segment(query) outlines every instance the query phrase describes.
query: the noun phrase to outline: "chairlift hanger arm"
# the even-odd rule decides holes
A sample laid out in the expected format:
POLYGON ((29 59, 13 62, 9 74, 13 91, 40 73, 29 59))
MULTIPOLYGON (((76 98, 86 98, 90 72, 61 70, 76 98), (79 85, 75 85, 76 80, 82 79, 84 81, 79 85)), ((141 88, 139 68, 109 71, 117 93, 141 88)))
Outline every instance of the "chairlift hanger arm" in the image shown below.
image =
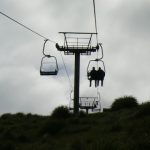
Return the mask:
POLYGON ((46 54, 45 51, 45 47, 46 43, 50 40, 46 39, 44 40, 43 49, 43 55, 47 57, 51 57, 51 56, 46 54))
POLYGON ((104 56, 102 43, 99 43, 99 45, 101 49, 102 54, 101 58, 98 59, 103 59, 104 56))

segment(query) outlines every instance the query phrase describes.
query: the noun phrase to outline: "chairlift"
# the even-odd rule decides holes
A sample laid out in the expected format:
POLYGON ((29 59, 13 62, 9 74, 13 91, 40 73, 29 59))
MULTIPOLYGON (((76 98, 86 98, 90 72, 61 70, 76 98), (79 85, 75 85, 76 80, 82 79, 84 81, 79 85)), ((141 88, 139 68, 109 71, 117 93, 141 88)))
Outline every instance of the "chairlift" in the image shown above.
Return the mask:
POLYGON ((100 96, 96 96, 98 97, 80 97, 79 100, 80 98, 79 108, 81 109, 85 109, 87 114, 88 114, 88 111, 91 110, 93 112, 98 112, 99 111, 100 112, 101 111, 100 96))
MULTIPOLYGON (((92 112, 100 112, 101 110, 100 95, 99 91, 97 94, 97 97, 79 97, 79 109, 82 110, 86 110, 87 114, 90 109, 91 111, 92 112)), ((69 110, 72 111, 74 110, 74 105, 73 90, 72 92, 71 90, 70 95, 69 110)))
POLYGON ((99 85, 99 81, 101 81, 101 86, 103 86, 103 83, 105 75, 106 70, 105 69, 105 65, 103 60, 99 59, 94 59, 96 60, 90 60, 87 67, 87 77, 90 82, 90 88, 92 85, 92 80, 96 81, 95 82, 95 87, 98 87, 99 85))
MULTIPOLYGON (((90 87, 91 85, 91 81, 93 80, 97 81, 99 80, 103 81, 105 74, 106 70, 105 69, 105 65, 103 59, 102 61, 103 55, 103 49, 102 44, 97 45, 101 47, 101 57, 93 60, 90 60, 87 67, 87 77, 89 81, 90 79, 90 87), (100 69, 100 73, 99 71, 100 69)), ((103 87, 103 82, 102 85, 103 87)), ((98 83, 99 85, 99 82, 98 83)))
POLYGON ((80 97, 80 101, 79 105, 80 109, 93 109, 97 108, 98 102, 97 97, 80 97))
POLYGON ((56 57, 54 56, 49 55, 45 54, 45 45, 48 40, 45 40, 43 47, 43 55, 44 55, 41 61, 40 71, 40 75, 47 75, 45 76, 50 75, 57 75, 58 73, 58 65, 56 57))
POLYGON ((100 67, 105 73, 106 71, 104 61, 100 59, 96 59, 94 60, 90 60, 87 67, 87 76, 90 81, 90 73, 93 68, 93 66, 96 70, 100 67))

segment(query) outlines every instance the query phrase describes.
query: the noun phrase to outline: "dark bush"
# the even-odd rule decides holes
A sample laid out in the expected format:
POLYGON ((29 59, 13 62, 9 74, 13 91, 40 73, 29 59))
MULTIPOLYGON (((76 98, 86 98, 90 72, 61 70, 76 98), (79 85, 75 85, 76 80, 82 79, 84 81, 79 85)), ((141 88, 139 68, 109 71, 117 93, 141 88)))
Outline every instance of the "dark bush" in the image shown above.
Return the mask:
POLYGON ((26 116, 28 119, 33 117, 34 116, 30 113, 29 112, 26 116))
POLYGON ((79 116, 80 118, 85 117, 88 115, 83 111, 79 111, 79 116))
POLYGON ((2 144, 0 144, 0 150, 15 150, 15 145, 13 143, 9 142, 5 142, 2 144))
POLYGON ((15 140, 15 136, 12 130, 8 128, 9 129, 5 129, 5 131, 3 133, 2 138, 6 140, 11 140, 11 141, 15 140))
POLYGON ((56 108, 55 107, 54 111, 53 111, 51 116, 54 118, 63 118, 61 119, 65 118, 69 118, 71 115, 71 114, 68 108, 69 107, 64 106, 60 106, 56 108))
POLYGON ((12 114, 8 113, 4 113, 6 114, 1 115, 1 119, 6 120, 12 118, 12 114))
POLYGON ((118 110, 126 108, 132 108, 138 106, 138 103, 136 98, 131 96, 123 96, 125 97, 121 97, 117 99, 114 99, 116 100, 112 103, 111 108, 111 110, 115 111, 118 110))
POLYGON ((27 116, 24 114, 25 113, 19 112, 15 114, 14 115, 15 118, 21 120, 19 119, 23 119, 27 116))
POLYGON ((25 116, 25 114, 21 112, 16 112, 18 113, 14 114, 15 116, 20 117, 20 118, 25 116))
POLYGON ((141 117, 142 116, 146 116, 150 115, 150 102, 146 102, 146 103, 141 104, 137 113, 136 116, 141 117))
POLYGON ((71 150, 85 150, 86 148, 85 149, 86 145, 86 144, 83 140, 77 139, 73 141, 71 145, 71 150))
POLYGON ((17 141, 21 142, 22 143, 30 142, 30 140, 25 134, 21 134, 17 137, 17 141))
POLYGON ((58 134, 64 127, 65 129, 66 124, 65 120, 60 120, 50 119, 50 120, 46 122, 46 123, 43 127, 41 131, 42 134, 48 134, 53 135, 58 134))

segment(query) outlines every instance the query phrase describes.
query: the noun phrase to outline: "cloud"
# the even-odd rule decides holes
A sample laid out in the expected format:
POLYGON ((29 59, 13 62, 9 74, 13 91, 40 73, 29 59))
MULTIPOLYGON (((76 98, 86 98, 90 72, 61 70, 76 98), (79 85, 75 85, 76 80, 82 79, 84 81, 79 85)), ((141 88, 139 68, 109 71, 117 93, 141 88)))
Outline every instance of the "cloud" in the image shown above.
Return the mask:
POLYGON ((117 20, 114 21, 116 21, 118 20, 119 25, 120 23, 120 28, 121 30, 125 30, 130 36, 136 36, 136 38, 140 38, 146 35, 150 35, 148 33, 150 32, 149 30, 150 20, 147 18, 149 18, 150 10, 150 2, 146 0, 143 1, 139 0, 137 1, 126 1, 120 4, 119 8, 116 11, 115 16, 117 20))
POLYGON ((1 84, 0 94, 1 98, 0 113, 11 112, 15 112, 19 111, 26 112, 41 113, 46 114, 51 112, 53 108, 60 104, 60 103, 64 104, 65 103, 66 104, 65 98, 64 98, 63 94, 65 90, 62 83, 65 81, 59 81, 54 78, 42 77, 44 78, 39 78, 39 72, 35 71, 32 67, 30 68, 23 68, 19 67, 7 68, 5 67, 2 71, 0 78, 0 86, 1 84), (57 91, 58 95, 55 95, 57 91))
POLYGON ((150 62, 148 57, 149 55, 149 37, 150 33, 149 26, 149 20, 147 16, 149 15, 149 1, 145 0, 144 1, 138 0, 140 1, 122 1, 114 3, 112 7, 110 6, 102 10, 105 12, 102 12, 104 16, 101 19, 102 32, 104 33, 104 36, 102 37, 104 49, 104 58, 106 65, 106 71, 105 89, 103 93, 105 100, 109 101, 109 103, 116 97, 124 95, 135 95, 140 101, 144 101, 149 99, 149 91, 148 93, 149 85, 149 74, 148 67, 150 62), (108 93, 109 90, 109 95, 108 93))

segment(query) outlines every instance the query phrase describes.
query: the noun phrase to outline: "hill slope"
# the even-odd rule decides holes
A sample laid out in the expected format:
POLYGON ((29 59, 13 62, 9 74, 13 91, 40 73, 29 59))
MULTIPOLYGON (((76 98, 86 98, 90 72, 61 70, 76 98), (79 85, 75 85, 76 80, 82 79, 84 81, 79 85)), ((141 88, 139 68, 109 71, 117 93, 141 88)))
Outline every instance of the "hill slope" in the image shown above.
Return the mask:
POLYGON ((94 114, 79 118, 71 117, 67 119, 55 119, 51 117, 47 116, 40 116, 28 114, 26 115, 20 113, 12 115, 10 114, 5 114, 1 116, 0 121, 0 150, 150 150, 150 114, 139 115, 140 109, 138 106, 137 108, 127 109, 117 111, 113 111, 102 113, 94 114))

